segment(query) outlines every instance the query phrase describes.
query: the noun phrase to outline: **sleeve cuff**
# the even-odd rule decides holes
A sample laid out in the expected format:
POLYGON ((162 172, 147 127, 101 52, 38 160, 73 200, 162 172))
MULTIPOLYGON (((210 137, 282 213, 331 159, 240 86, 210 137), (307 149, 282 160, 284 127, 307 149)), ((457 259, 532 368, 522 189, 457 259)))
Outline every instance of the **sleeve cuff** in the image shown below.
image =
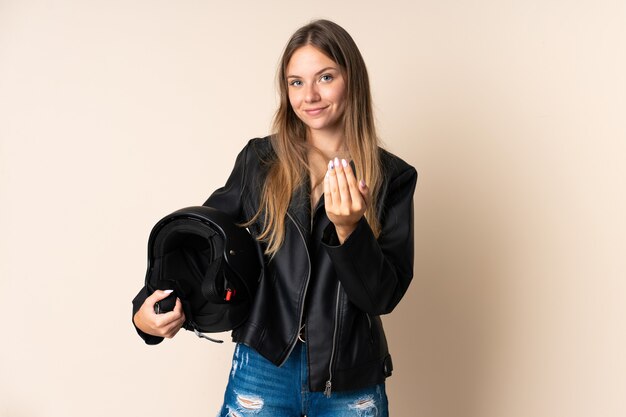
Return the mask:
POLYGON ((362 217, 357 224, 355 229, 348 237, 343 244, 340 243, 335 228, 334 224, 331 222, 325 229, 322 236, 322 242, 324 246, 332 248, 333 247, 350 246, 351 242, 355 240, 358 240, 358 236, 362 234, 365 228, 370 228, 365 217, 362 217))

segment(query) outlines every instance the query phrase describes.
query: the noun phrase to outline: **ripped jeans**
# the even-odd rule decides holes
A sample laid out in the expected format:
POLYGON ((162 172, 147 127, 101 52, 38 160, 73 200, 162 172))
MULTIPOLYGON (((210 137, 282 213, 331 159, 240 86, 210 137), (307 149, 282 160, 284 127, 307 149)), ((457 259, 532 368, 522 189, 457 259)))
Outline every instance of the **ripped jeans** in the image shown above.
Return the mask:
POLYGON ((308 386, 308 374, 306 345, 298 342, 290 356, 282 367, 278 367, 264 358, 253 349, 243 344, 238 344, 235 349, 231 371, 222 408, 218 416, 223 417, 343 417, 388 417, 388 403, 384 384, 354 391, 333 392, 330 398, 325 397, 323 392, 310 392, 308 386))

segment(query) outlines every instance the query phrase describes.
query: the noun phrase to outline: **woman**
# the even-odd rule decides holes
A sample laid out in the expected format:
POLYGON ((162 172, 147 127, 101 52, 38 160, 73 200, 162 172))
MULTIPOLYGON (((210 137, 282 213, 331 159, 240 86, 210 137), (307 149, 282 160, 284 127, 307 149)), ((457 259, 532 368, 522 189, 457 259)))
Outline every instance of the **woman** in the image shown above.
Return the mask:
MULTIPOLYGON (((278 77, 281 102, 275 117, 273 136, 251 140, 240 153, 226 185, 211 195, 204 204, 221 210, 246 224, 264 247, 266 267, 248 321, 231 332, 237 345, 221 415, 292 416, 327 416, 388 415, 384 381, 393 368, 379 314, 391 313, 406 291, 413 275, 413 234, 412 201, 417 175, 413 167, 378 146, 366 68, 356 44, 345 30, 331 21, 317 20, 297 30, 284 50, 278 77)), ((146 342, 152 344, 175 335, 185 320, 179 299, 173 312, 156 316, 153 310, 154 303, 168 295, 161 290, 146 298, 145 289, 134 300, 134 323, 146 342)))

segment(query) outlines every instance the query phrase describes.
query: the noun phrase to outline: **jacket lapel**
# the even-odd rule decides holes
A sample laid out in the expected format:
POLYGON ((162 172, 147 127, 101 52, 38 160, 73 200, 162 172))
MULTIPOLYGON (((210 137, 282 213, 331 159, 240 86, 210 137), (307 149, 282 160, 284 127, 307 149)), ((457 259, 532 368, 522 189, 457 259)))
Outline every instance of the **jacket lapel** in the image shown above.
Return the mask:
POLYGON ((296 189, 292 196, 289 206, 287 211, 295 221, 297 227, 303 232, 304 236, 310 236, 311 230, 311 218, 310 205, 309 190, 310 186, 306 180, 305 183, 296 189))

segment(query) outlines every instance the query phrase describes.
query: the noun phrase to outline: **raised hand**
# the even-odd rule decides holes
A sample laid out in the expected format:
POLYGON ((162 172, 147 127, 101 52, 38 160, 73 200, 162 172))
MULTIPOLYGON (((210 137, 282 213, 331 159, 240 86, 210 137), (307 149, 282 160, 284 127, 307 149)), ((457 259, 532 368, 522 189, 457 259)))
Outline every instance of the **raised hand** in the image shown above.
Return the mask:
POLYGON ((369 203, 369 189, 363 180, 357 182, 350 164, 344 159, 335 158, 329 162, 328 169, 324 181, 324 194, 326 214, 335 227, 341 245, 353 231, 364 214, 369 203))

